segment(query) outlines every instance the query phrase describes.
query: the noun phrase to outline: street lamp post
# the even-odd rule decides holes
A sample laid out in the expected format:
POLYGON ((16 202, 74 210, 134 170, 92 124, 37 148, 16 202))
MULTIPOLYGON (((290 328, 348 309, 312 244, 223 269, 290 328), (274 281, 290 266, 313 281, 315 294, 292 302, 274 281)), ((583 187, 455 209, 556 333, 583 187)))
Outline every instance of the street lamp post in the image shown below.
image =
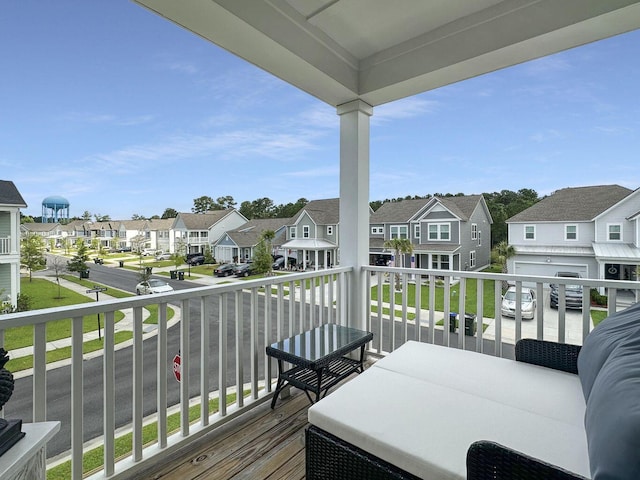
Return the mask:
POLYGON ((188 270, 188 275, 190 279, 190 272, 191 262, 189 257, 188 256, 191 252, 190 251, 190 242, 187 246, 187 258, 188 270))

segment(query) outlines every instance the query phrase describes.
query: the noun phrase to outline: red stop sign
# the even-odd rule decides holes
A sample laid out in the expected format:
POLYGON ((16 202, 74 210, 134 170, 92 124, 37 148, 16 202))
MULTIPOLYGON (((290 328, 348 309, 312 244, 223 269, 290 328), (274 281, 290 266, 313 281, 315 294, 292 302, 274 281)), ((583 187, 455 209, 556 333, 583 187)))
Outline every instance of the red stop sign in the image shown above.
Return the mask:
POLYGON ((173 372, 175 377, 178 382, 180 382, 181 378, 181 358, 179 354, 178 354, 174 356, 173 361, 173 372))

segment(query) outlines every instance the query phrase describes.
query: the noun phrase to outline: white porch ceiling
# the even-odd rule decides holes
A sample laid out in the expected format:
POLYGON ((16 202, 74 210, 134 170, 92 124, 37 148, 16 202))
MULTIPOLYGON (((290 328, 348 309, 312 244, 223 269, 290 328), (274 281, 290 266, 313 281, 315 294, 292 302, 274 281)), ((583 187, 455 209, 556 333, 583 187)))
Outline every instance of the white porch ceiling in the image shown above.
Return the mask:
POLYGON ((333 106, 359 99, 375 106, 607 37, 640 28, 640 0, 288 0, 133 0, 140 4, 333 106))

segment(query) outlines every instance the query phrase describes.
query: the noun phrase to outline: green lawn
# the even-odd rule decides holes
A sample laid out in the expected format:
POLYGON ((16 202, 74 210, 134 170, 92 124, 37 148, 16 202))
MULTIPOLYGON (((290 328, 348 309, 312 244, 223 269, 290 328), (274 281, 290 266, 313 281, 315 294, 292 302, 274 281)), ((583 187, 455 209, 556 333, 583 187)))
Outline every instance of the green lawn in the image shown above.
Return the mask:
MULTIPOLYGON (((31 310, 55 307, 61 307, 96 301, 91 298, 63 287, 59 288, 56 283, 40 278, 21 278, 21 293, 31 298, 31 310)), ((33 342, 33 325, 22 326, 5 330, 5 349, 10 350, 31 346, 33 342)), ((47 342, 71 337, 71 319, 64 319, 48 323, 46 337, 47 342)), ((33 355, 28 355, 23 357, 13 358, 7 363, 7 368, 14 372, 33 367, 33 355)), ((71 354, 71 347, 64 347, 47 352, 47 363, 69 358, 71 354)), ((83 333, 98 330, 98 321, 97 316, 92 315, 83 317, 83 333)), ((158 316, 158 305, 150 305, 145 308, 149 311, 149 315, 144 321, 148 324, 157 324, 158 316)), ((83 343, 83 353, 88 353, 102 348, 102 340, 97 339, 83 343)), ((97 283, 69 275, 63 275, 64 279, 81 285, 90 289, 97 283)), ((135 295, 113 288, 108 288, 107 293, 114 298, 127 298, 135 295)), ((133 338, 131 332, 118 332, 115 337, 116 344, 133 338)), ((124 318, 124 313, 116 310, 115 317, 116 324, 124 318)), ((175 311, 169 307, 167 314, 169 320, 174 317, 175 311)), ((104 319, 100 322, 102 328, 104 319)))
MULTIPOLYGON (((483 280, 483 318, 494 318, 495 302, 495 281, 491 280, 483 280)), ((477 284, 476 280, 468 280, 466 284, 465 312, 476 314, 477 306, 477 284)), ((459 303, 459 291, 460 287, 458 283, 450 288, 450 311, 457 311, 459 303)), ((435 299, 435 311, 444 311, 444 287, 440 286, 436 286, 435 299)), ((410 282, 407 286, 407 305, 411 307, 415 307, 416 285, 410 282)), ((422 285, 420 294, 421 296, 421 308, 426 309, 430 308, 429 301, 429 285, 422 285)), ((386 303, 390 302, 390 287, 388 283, 383 284, 382 301, 386 303)), ((403 292, 396 290, 394 299, 396 305, 402 305, 403 292)), ((374 285, 371 289, 371 298, 372 302, 378 301, 378 287, 374 285)))

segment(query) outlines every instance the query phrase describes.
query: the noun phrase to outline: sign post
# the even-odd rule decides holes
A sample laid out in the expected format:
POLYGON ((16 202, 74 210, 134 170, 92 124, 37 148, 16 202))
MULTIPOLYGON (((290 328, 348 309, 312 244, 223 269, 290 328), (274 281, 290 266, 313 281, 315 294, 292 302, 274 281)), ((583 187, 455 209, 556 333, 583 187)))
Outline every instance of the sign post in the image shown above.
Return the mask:
POLYGON ((181 380, 181 358, 179 353, 174 356, 173 361, 173 372, 176 379, 179 383, 181 380))
MULTIPOLYGON (((99 292, 103 292, 107 290, 107 287, 101 287, 97 285, 94 285, 92 289, 90 289, 86 290, 86 293, 96 293, 96 301, 99 301, 99 292)), ((98 312, 97 316, 98 324, 98 329, 99 339, 101 339, 101 330, 100 319, 100 315, 98 312)))

